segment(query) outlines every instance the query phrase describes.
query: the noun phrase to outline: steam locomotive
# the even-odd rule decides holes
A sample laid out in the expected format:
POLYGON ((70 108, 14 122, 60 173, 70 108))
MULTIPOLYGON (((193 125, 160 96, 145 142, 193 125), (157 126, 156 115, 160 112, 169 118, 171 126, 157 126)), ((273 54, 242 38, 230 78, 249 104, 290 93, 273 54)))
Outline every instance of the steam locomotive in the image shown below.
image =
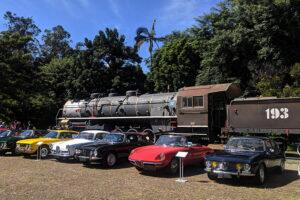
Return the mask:
POLYGON ((269 134, 283 137, 293 142, 298 141, 300 133, 300 125, 298 117, 300 113, 300 98, 281 98, 272 97, 262 98, 258 97, 252 98, 237 98, 241 96, 241 90, 237 84, 229 83, 224 84, 206 85, 201 86, 185 87, 178 90, 178 92, 149 94, 140 94, 136 91, 127 91, 125 95, 119 95, 115 93, 111 93, 106 96, 99 94, 92 94, 89 100, 68 100, 58 114, 57 123, 61 126, 66 126, 76 129, 83 129, 89 126, 96 126, 101 129, 110 131, 116 129, 123 131, 133 130, 140 132, 149 132, 154 133, 171 131, 185 134, 196 135, 202 139, 211 142, 219 142, 233 134, 246 134, 265 135, 269 134))

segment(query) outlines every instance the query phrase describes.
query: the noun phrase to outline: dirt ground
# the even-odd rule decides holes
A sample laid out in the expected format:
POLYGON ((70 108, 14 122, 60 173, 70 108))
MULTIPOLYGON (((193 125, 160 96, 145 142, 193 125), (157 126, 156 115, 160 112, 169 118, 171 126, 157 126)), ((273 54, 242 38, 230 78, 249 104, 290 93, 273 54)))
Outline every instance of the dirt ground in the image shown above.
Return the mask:
POLYGON ((105 169, 98 167, 88 168, 79 163, 72 162, 68 163, 61 163, 51 159, 39 161, 32 159, 28 159, 18 156, 5 156, 0 158, 0 199, 27 199, 101 199, 153 199, 157 200, 178 199, 202 199, 211 200, 216 199, 220 200, 239 199, 271 199, 300 200, 300 179, 297 172, 297 162, 294 161, 287 164, 287 169, 284 175, 271 174, 266 185, 262 187, 256 187, 253 182, 246 179, 235 182, 231 179, 217 182, 210 181, 203 170, 200 166, 188 167, 184 170, 188 180, 188 183, 179 183, 174 181, 178 178, 167 176, 162 173, 150 174, 141 174, 126 161, 119 164, 119 166, 113 169, 105 169))

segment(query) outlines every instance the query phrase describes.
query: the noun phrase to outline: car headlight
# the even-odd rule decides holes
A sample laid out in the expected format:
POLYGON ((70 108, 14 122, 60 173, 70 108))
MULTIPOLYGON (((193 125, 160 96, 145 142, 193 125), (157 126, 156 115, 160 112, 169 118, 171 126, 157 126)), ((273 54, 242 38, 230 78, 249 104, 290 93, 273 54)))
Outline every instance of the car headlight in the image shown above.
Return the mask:
POLYGON ((237 163, 236 166, 236 168, 239 172, 242 168, 243 167, 241 163, 237 163))
POLYGON ((247 164, 246 163, 243 167, 244 171, 250 171, 251 169, 251 165, 247 164))
POLYGON ((219 169, 224 170, 226 170, 228 167, 228 163, 226 162, 220 162, 219 165, 219 169))
POLYGON ((165 160, 165 154, 163 153, 162 152, 159 156, 161 161, 165 160))
POLYGON ((211 162, 210 161, 206 161, 206 167, 209 168, 211 167, 211 162))
POLYGON ((98 154, 97 150, 94 150, 94 155, 96 158, 98 154))
POLYGON ((19 148, 20 148, 20 144, 17 144, 16 147, 19 148))
POLYGON ((1 149, 6 147, 6 143, 4 142, 0 144, 0 147, 1 149))
POLYGON ((215 168, 218 166, 218 162, 214 161, 212 163, 212 167, 215 168))
POLYGON ((75 149, 75 153, 78 154, 82 153, 81 152, 81 150, 79 149, 75 149))

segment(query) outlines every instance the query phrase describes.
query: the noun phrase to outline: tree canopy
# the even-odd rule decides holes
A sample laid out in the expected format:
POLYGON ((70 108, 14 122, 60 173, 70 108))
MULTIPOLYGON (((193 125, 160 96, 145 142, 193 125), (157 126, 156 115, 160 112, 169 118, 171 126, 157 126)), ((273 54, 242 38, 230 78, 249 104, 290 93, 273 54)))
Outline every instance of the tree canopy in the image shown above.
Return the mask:
POLYGON ((54 123, 56 113, 62 106, 67 99, 76 99, 89 98, 91 93, 106 93, 112 89, 118 93, 124 94, 126 90, 138 89, 142 92, 158 92, 175 91, 184 86, 231 82, 239 83, 244 92, 244 96, 260 95, 265 96, 300 96, 300 8, 298 0, 224 0, 209 13, 201 16, 196 16, 195 25, 179 32, 175 32, 163 37, 155 37, 154 22, 150 31, 146 28, 140 26, 136 31, 136 43, 131 46, 125 43, 125 37, 115 29, 108 28, 101 30, 92 38, 86 38, 74 45, 71 39, 71 34, 60 25, 41 31, 31 18, 22 17, 10 12, 5 12, 6 29, 0 32, 0 120, 11 121, 16 119, 25 122, 31 120, 35 125, 44 127, 54 123), (140 65, 142 60, 137 51, 142 42, 149 42, 150 60, 149 73, 144 74, 140 65), (163 45, 153 50, 153 44, 163 39, 163 45))

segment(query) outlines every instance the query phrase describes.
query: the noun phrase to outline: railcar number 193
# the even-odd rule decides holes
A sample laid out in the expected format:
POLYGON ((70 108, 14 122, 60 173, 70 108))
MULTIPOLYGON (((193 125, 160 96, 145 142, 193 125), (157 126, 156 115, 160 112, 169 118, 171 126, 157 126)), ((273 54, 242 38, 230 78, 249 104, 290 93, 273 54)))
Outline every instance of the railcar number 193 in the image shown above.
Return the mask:
POLYGON ((285 119, 289 118, 289 112, 288 108, 269 108, 265 110, 267 119, 285 119))

